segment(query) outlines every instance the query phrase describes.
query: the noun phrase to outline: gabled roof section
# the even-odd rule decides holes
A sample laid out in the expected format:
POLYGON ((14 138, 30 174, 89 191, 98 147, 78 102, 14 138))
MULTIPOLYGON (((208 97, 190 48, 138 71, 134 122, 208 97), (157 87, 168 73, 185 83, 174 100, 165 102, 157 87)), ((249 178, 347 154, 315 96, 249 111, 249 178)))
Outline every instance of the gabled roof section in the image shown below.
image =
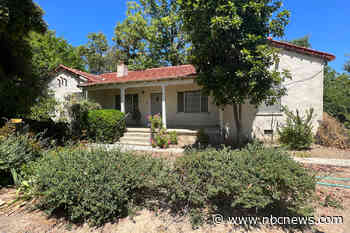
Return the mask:
POLYGON ((63 69, 69 72, 85 78, 89 81, 87 82, 97 82, 101 80, 101 78, 97 75, 92 74, 75 69, 65 66, 61 64, 61 65, 58 66, 55 71, 57 72, 58 71, 61 69, 63 69))
POLYGON ((315 50, 312 49, 299 46, 286 42, 278 41, 271 39, 273 38, 268 38, 272 45, 276 47, 281 48, 299 53, 305 54, 318 57, 328 61, 331 61, 335 59, 336 58, 334 55, 327 53, 315 50))

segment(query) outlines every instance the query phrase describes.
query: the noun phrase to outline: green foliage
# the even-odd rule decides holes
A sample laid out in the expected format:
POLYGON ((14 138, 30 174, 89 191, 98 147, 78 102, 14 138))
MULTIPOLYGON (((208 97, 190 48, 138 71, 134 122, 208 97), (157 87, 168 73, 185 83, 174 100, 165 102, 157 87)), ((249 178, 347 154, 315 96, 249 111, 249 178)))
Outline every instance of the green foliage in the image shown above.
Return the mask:
POLYGON ((106 68, 106 60, 107 56, 106 56, 109 50, 109 47, 106 36, 102 33, 101 32, 99 33, 89 33, 88 36, 88 42, 86 45, 78 47, 79 53, 82 57, 83 57, 85 62, 88 66, 89 72, 97 74, 102 73, 108 71, 106 68))
POLYGON ((260 145, 256 144, 250 144, 246 149, 240 150, 230 150, 226 148, 219 151, 212 149, 201 152, 194 152, 187 155, 176 160, 173 171, 171 175, 169 187, 170 197, 173 202, 178 208, 183 207, 202 210, 207 209, 209 213, 232 213, 242 209, 245 214, 249 211, 265 216, 272 214, 286 216, 306 215, 311 214, 307 208, 313 195, 315 187, 315 177, 309 175, 308 171, 296 162, 285 152, 271 148, 264 148, 260 145))
POLYGON ((346 74, 339 74, 333 69, 327 66, 324 72, 324 111, 331 115, 331 116, 336 118, 339 122, 343 123, 347 128, 350 128, 350 76, 346 74))
POLYGON ((47 81, 48 79, 59 65, 62 64, 69 67, 81 70, 84 70, 84 64, 83 60, 79 55, 77 49, 68 43, 65 39, 61 37, 57 37, 55 32, 50 30, 43 34, 36 33, 34 32, 30 34, 29 42, 33 53, 32 63, 34 76, 40 78, 47 81))
POLYGON ((148 119, 151 125, 151 132, 154 133, 160 129, 163 128, 162 119, 159 114, 157 114, 153 116, 149 116, 148 119))
POLYGON ((153 116, 149 116, 148 119, 151 125, 151 134, 152 132, 151 139, 151 143, 152 147, 168 148, 171 143, 171 141, 169 135, 167 131, 163 126, 162 119, 159 114, 157 114, 153 116))
POLYGON ((184 28, 189 35, 189 40, 192 44, 191 51, 191 63, 195 65, 198 75, 197 80, 198 84, 204 87, 204 92, 212 95, 217 106, 233 105, 235 123, 237 130, 236 138, 240 139, 241 123, 241 105, 248 101, 252 104, 257 106, 268 99, 271 105, 280 97, 285 94, 285 88, 273 88, 280 85, 284 78, 289 77, 289 72, 274 70, 269 69, 278 62, 277 51, 270 46, 267 39, 269 36, 280 37, 284 35, 284 28, 288 24, 290 13, 286 10, 282 10, 282 1, 272 0, 260 0, 256 1, 244 0, 230 0, 226 1, 208 0, 181 0, 179 2, 184 24, 184 28))
POLYGON ((0 136, 0 185, 14 184, 18 185, 21 181, 20 172, 22 166, 30 162, 36 160, 40 156, 40 152, 41 148, 38 142, 37 138, 28 136, 30 135, 19 135, 11 134, 5 137, 0 136))
MULTIPOLYGON (((161 148, 168 148, 170 143, 170 140, 167 132, 165 128, 162 128, 158 130, 154 136, 154 140, 157 146, 161 148)), ((154 144, 152 141, 152 145, 154 144)))
POLYGON ((178 143, 178 139, 177 132, 175 131, 171 131, 168 133, 169 135, 170 144, 177 145, 178 143))
POLYGON ((350 73, 350 60, 346 62, 344 66, 344 69, 348 72, 350 73))
POLYGON ((56 115, 55 112, 58 105, 58 103, 54 96, 41 96, 43 97, 39 97, 39 98, 35 105, 33 105, 30 109, 30 111, 29 118, 38 121, 48 121, 52 119, 56 115))
POLYGON ((31 63, 32 55, 30 44, 28 40, 30 32, 35 31, 42 34, 46 29, 46 25, 42 17, 43 13, 42 9, 31 0, 2 0, 0 3, 0 49, 2 58, 0 61, 0 99, 5 101, 0 101, 0 116, 15 117, 28 112, 29 108, 40 93, 42 86, 42 81, 33 75, 31 63))
POLYGON ((179 12, 179 7, 176 1, 156 0, 141 0, 140 5, 135 2, 128 2, 128 7, 126 19, 122 22, 118 22, 115 28, 115 36, 113 40, 117 46, 115 46, 118 59, 126 62, 131 70, 139 70, 168 65, 179 65, 185 63, 187 54, 186 49, 188 47, 186 38, 182 28, 182 21, 179 12))
POLYGON ((88 134, 90 139, 98 141, 98 142, 113 143, 119 140, 120 137, 122 136, 126 129, 125 114, 117 110, 111 109, 106 109, 104 110, 92 110, 88 112, 87 123, 88 121, 88 134))
POLYGON ((208 145, 209 143, 209 136, 206 134, 204 129, 200 129, 197 134, 197 143, 199 143, 203 145, 208 145))
POLYGON ((74 96, 69 96, 66 100, 64 104, 66 109, 68 109, 68 114, 70 118, 70 122, 72 133, 74 136, 82 139, 87 136, 86 132, 88 128, 88 115, 89 111, 94 110, 98 110, 102 108, 99 104, 92 101, 79 98, 77 98, 74 96))
POLYGON ((284 106, 283 111, 286 115, 286 123, 279 128, 278 127, 279 140, 282 144, 292 149, 298 149, 296 150, 306 149, 310 147, 313 141, 312 125, 313 111, 314 113, 313 107, 306 112, 306 116, 304 117, 300 115, 299 110, 296 110, 295 114, 291 111, 290 111, 284 106))
POLYGON ((306 36, 296 39, 289 41, 288 42, 296 45, 299 46, 307 48, 310 48, 311 46, 310 41, 309 43, 310 37, 311 36, 307 35, 306 36))
POLYGON ((48 211, 53 214, 57 211, 63 210, 69 220, 76 222, 88 221, 92 225, 101 225, 108 221, 114 221, 118 218, 124 217, 128 215, 131 208, 136 204, 142 204, 145 199, 149 196, 155 195, 156 189, 159 183, 160 177, 166 174, 161 160, 155 159, 148 157, 114 151, 109 152, 101 150, 86 151, 80 150, 64 150, 59 152, 47 154, 37 165, 35 179, 35 192, 39 198, 39 207, 48 211))

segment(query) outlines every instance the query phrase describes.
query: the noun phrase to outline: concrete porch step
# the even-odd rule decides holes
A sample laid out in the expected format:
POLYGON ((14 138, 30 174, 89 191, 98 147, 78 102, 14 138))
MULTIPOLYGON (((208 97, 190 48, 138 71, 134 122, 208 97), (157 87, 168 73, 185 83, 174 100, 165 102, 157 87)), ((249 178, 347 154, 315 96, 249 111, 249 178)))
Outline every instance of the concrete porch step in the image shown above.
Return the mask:
POLYGON ((127 145, 142 146, 149 146, 151 145, 150 142, 133 141, 130 140, 126 141, 121 141, 117 144, 123 145, 127 145))
POLYGON ((127 128, 127 133, 130 133, 128 132, 133 133, 150 133, 150 129, 148 128, 127 128))
POLYGON ((151 135, 148 131, 148 133, 138 132, 126 132, 123 137, 135 137, 142 138, 140 137, 146 138, 150 138, 150 134, 151 135))
POLYGON ((120 137, 120 142, 126 142, 133 141, 144 142, 148 142, 149 144, 150 138, 151 137, 133 137, 125 136, 121 138, 120 137))

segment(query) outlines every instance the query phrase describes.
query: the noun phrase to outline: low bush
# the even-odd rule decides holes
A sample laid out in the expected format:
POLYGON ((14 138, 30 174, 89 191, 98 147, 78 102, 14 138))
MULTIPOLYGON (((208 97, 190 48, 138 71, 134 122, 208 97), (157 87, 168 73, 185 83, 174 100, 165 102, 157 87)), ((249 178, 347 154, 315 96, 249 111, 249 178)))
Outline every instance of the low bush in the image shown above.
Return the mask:
POLYGON ((178 136, 176 131, 170 131, 169 134, 170 143, 173 145, 177 145, 178 143, 178 136))
POLYGON ((92 101, 87 100, 83 100, 79 98, 74 96, 69 96, 65 104, 65 108, 68 109, 68 113, 70 120, 69 120, 72 132, 73 135, 79 139, 83 139, 86 138, 87 134, 88 124, 88 115, 89 111, 95 110, 99 110, 102 108, 99 104, 92 101))
POLYGON ((126 129, 125 114, 117 110, 109 109, 104 110, 95 110, 89 111, 87 119, 88 123, 88 135, 90 139, 100 142, 109 143, 113 143, 119 140, 119 139, 124 133, 126 129))
POLYGON ((41 147, 38 142, 37 138, 28 136, 28 134, 24 135, 19 135, 11 134, 4 137, 0 137, 0 186, 14 184, 18 185, 20 182, 20 175, 21 167, 29 162, 34 161, 40 157, 41 147))
POLYGON ((87 221, 92 225, 100 225, 108 221, 112 221, 119 217, 123 217, 127 216, 134 205, 141 204, 148 196, 155 197, 161 177, 168 174, 161 160, 145 156, 136 156, 132 154, 124 153, 117 151, 108 152, 103 150, 84 151, 82 150, 65 150, 58 152, 52 152, 44 156, 42 160, 37 163, 34 187, 35 193, 38 197, 39 207, 53 214, 57 211, 64 211, 70 221, 77 222, 87 221))
POLYGON ((301 116, 298 110, 296 110, 296 113, 293 112, 284 107, 283 111, 286 115, 286 123, 279 128, 277 128, 279 136, 279 141, 284 145, 291 149, 301 150, 302 149, 306 149, 310 147, 313 141, 312 124, 313 113, 314 111, 312 108, 306 112, 306 117, 301 116))
POLYGON ((325 146, 329 147, 333 147, 341 149, 346 149, 350 148, 350 130, 347 129, 339 122, 337 120, 326 113, 324 113, 323 116, 323 120, 320 125, 317 133, 315 139, 316 139, 316 143, 325 146))
POLYGON ((171 193, 170 199, 175 206, 181 206, 189 208, 193 211, 206 209, 214 213, 229 211, 230 214, 235 210, 245 210, 245 212, 251 210, 255 213, 262 214, 266 216, 270 214, 292 215, 308 215, 312 213, 312 209, 308 207, 314 192, 315 186, 315 177, 309 175, 306 169, 301 166, 290 157, 287 153, 271 148, 264 148, 260 145, 249 145, 246 149, 240 150, 234 150, 224 149, 220 151, 212 149, 201 152, 191 153, 178 159, 174 166, 173 172, 170 176, 169 193, 171 193))

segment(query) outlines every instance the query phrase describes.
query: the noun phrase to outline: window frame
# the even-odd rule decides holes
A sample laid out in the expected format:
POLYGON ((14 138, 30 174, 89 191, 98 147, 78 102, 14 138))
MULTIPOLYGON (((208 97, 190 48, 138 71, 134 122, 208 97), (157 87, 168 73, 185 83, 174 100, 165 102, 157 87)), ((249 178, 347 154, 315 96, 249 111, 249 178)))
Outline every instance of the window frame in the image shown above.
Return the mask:
POLYGON ((177 94, 177 113, 189 113, 194 114, 205 113, 209 113, 209 96, 207 95, 203 95, 202 91, 200 90, 194 90, 192 91, 178 91, 177 94), (198 91, 200 95, 199 98, 199 103, 198 103, 200 111, 198 112, 192 112, 187 110, 186 107, 186 95, 190 93, 198 93, 198 91), (179 97, 178 97, 181 92, 182 96, 183 111, 180 111, 179 108, 179 97), (206 111, 203 111, 202 100, 203 97, 206 97, 207 99, 206 111))

